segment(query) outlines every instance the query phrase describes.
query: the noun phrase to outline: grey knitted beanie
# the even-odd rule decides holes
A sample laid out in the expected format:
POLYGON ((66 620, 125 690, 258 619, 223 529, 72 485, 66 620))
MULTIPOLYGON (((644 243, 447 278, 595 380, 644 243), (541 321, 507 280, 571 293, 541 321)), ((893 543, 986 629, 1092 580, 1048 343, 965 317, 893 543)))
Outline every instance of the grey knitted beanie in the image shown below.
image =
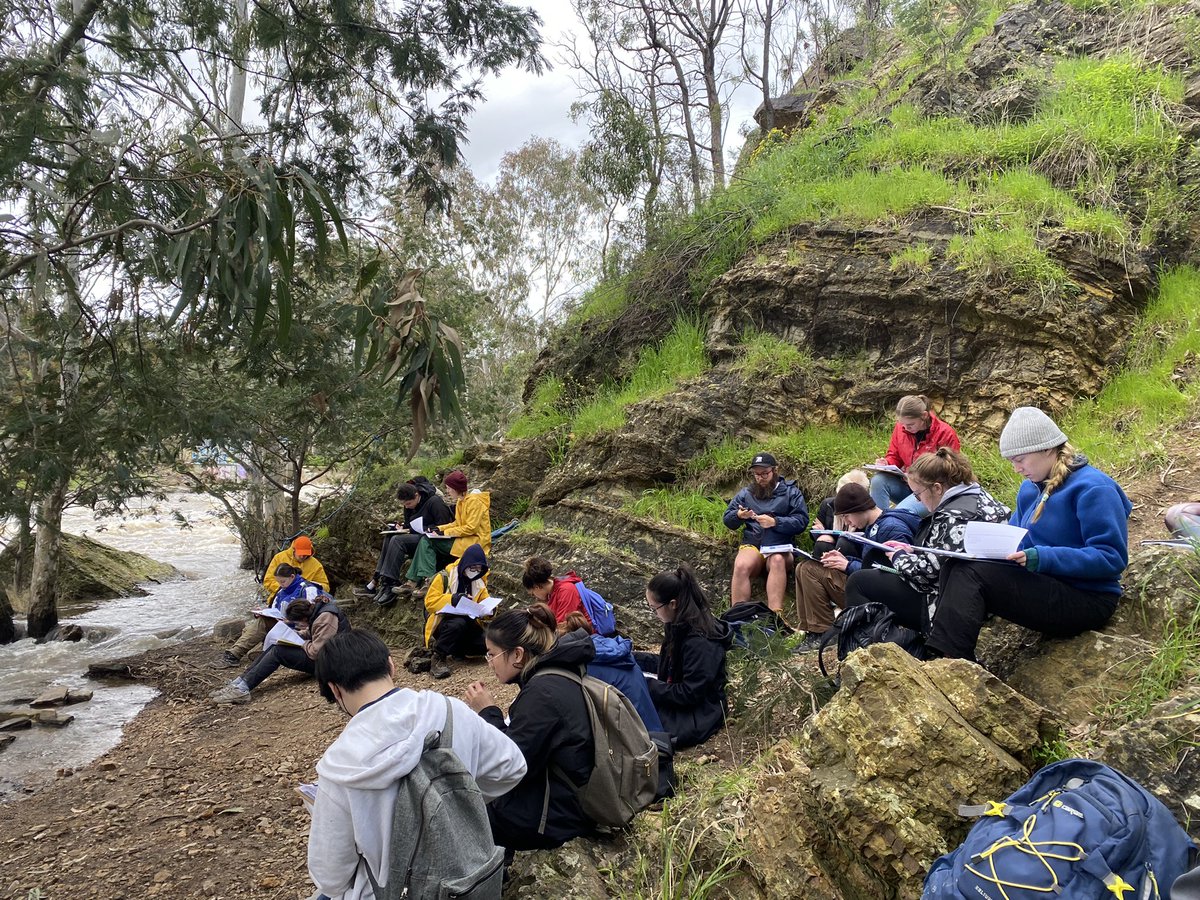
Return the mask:
POLYGON ((1019 407, 1014 410, 1002 431, 999 443, 1001 457, 1010 459, 1015 456, 1060 446, 1068 441, 1067 436, 1046 413, 1034 407, 1019 407))

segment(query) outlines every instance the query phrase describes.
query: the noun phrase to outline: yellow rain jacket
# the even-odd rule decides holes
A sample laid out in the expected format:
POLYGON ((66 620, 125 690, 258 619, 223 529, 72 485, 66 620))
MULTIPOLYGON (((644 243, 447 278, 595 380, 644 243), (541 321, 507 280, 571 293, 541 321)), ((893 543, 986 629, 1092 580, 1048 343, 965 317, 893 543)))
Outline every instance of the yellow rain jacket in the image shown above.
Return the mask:
POLYGON ((302 578, 328 592, 330 587, 329 580, 322 565, 315 556, 306 557, 302 563, 296 556, 290 547, 274 555, 263 578, 263 586, 268 595, 268 600, 272 599, 281 586, 273 574, 278 566, 285 563, 294 567, 300 569, 302 578))
MULTIPOLYGON (((438 612, 449 604, 457 591, 458 580, 457 561, 434 576, 423 602, 427 612, 427 619, 425 629, 425 644, 427 648, 442 616, 438 612)), ((480 587, 471 599, 478 603, 489 597, 486 585, 487 571, 482 576, 480 587)), ((489 616, 475 620, 481 629, 486 629, 493 617, 489 616)))
POLYGON ((455 520, 449 524, 438 526, 443 536, 456 538, 450 550, 452 557, 459 558, 471 544, 479 543, 486 556, 490 556, 491 546, 490 492, 482 491, 474 491, 467 494, 457 501, 455 508, 455 520))

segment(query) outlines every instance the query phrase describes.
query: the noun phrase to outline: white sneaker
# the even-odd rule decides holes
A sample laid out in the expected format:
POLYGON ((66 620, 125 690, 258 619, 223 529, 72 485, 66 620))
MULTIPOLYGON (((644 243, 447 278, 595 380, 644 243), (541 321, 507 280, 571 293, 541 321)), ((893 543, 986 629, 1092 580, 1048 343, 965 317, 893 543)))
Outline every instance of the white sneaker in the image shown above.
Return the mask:
POLYGON ((240 704, 249 702, 250 698, 250 692, 241 689, 234 685, 230 684, 223 688, 211 693, 209 698, 212 703, 219 706, 223 705, 240 704))

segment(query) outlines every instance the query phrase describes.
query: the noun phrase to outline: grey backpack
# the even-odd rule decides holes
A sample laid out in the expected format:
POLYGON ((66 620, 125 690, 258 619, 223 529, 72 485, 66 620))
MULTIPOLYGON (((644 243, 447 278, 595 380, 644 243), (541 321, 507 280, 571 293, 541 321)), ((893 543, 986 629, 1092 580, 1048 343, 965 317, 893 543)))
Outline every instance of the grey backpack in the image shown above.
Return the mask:
POLYGON ((381 886, 367 865, 367 872, 376 900, 450 900, 499 900, 502 889, 504 851, 494 843, 482 793, 471 774, 452 750, 453 714, 450 699, 446 698, 446 720, 442 731, 429 734, 425 740, 423 753, 416 767, 399 781, 393 814, 390 856, 386 884, 381 886))
MULTIPOLYGON (((591 722, 595 750, 593 770, 587 784, 578 788, 558 766, 551 767, 556 775, 573 787, 584 813, 598 825, 617 828, 627 825, 637 813, 655 801, 658 790, 659 750, 647 731, 633 704, 615 687, 597 678, 563 669, 553 668, 536 672, 531 679, 544 675, 559 675, 580 684, 591 722)), ((550 788, 549 769, 539 833, 544 832, 549 809, 550 788)))

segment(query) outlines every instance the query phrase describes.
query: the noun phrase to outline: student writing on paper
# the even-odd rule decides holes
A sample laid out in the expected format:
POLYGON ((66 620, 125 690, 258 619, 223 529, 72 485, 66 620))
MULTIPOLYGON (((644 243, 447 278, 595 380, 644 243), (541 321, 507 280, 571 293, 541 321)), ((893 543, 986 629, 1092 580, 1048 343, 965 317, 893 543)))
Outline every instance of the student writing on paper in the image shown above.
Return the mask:
MULTIPOLYGON (((895 410, 896 422, 885 456, 876 460, 877 465, 893 465, 906 472, 916 459, 926 453, 932 453, 944 446, 959 451, 961 443, 954 429, 936 416, 932 410, 929 398, 922 395, 908 395, 900 399, 895 410)), ((871 495, 880 508, 887 509, 894 504, 923 516, 927 514, 926 507, 913 497, 911 489, 904 478, 893 474, 879 472, 871 476, 871 495)))
POLYGON ((540 602, 523 609, 506 611, 496 616, 486 633, 486 661, 500 683, 520 685, 519 692, 509 707, 507 719, 484 683, 475 681, 467 689, 463 700, 491 726, 507 735, 520 749, 528 768, 517 787, 488 804, 488 812, 495 842, 511 852, 557 847, 574 838, 594 833, 596 826, 583 811, 575 791, 591 779, 596 755, 590 714, 579 683, 563 675, 567 672, 576 674, 594 658, 594 643, 580 630, 558 637, 554 615, 540 602))
MULTIPOLYGON (((300 569, 288 563, 280 563, 273 570, 273 579, 276 589, 265 609, 285 612, 292 601, 299 598, 315 600, 322 596, 329 598, 328 594, 302 577, 300 569)), ((256 610, 245 625, 238 640, 212 663, 213 668, 231 668, 237 666, 249 652, 262 646, 268 632, 274 623, 271 617, 259 616, 256 610)))
MULTIPOLYGON (((825 498, 819 505, 812 527, 821 530, 832 531, 854 530, 848 529, 842 517, 835 513, 834 504, 836 493, 847 484, 855 483, 868 490, 871 482, 866 471, 857 467, 844 474, 838 481, 835 487, 835 494, 825 498)), ((814 547, 812 555, 819 560, 825 551, 835 549, 837 541, 834 537, 823 535, 814 535, 814 547)))
POLYGON ((727 712, 726 689, 726 656, 733 639, 732 627, 712 615, 707 599, 692 568, 682 565, 675 570, 660 573, 650 580, 646 589, 646 601, 654 615, 664 626, 663 640, 658 654, 634 653, 642 670, 657 675, 647 685, 665 731, 670 732, 677 750, 703 743, 724 725, 727 712))
POLYGON ((374 573, 364 592, 372 597, 381 606, 390 605, 396 598, 394 591, 402 581, 405 566, 422 538, 422 534, 413 532, 412 523, 417 522, 424 527, 447 524, 453 520, 453 515, 431 482, 423 476, 417 476, 398 485, 396 495, 403 508, 402 526, 408 533, 384 535, 381 549, 374 573))
MULTIPOLYGON (((972 521, 1002 522, 1008 519, 1009 509, 993 497, 977 483, 969 461, 958 451, 944 447, 918 457, 908 469, 908 482, 913 494, 929 513, 914 536, 912 545, 957 551, 963 551, 965 526, 972 521)), ((890 565, 898 574, 874 568, 860 570, 849 577, 846 587, 846 607, 874 601, 888 605, 900 624, 924 634, 928 632, 938 599, 938 583, 944 558, 927 553, 908 551, 899 546, 890 556, 890 565)))
POLYGON ((1069 444, 1066 434, 1043 411, 1033 407, 1015 408, 1000 437, 1000 452, 1023 478, 1010 524, 1029 529, 1018 550, 1008 558, 1019 565, 952 560, 946 563, 941 582, 941 596, 926 647, 928 653, 948 657, 973 659, 979 631, 988 615, 995 615, 1051 636, 1066 637, 1102 627, 1113 614, 1121 593, 1120 577, 1128 562, 1127 520, 1133 506, 1115 480, 1096 469, 1069 444))
POLYGON ((451 657, 483 656, 485 652, 484 632, 492 617, 478 619, 461 616, 441 615, 439 611, 466 598, 479 602, 488 598, 486 583, 488 564, 483 548, 477 543, 466 548, 461 557, 436 575, 425 596, 426 615, 425 644, 432 651, 431 674, 436 679, 448 678, 452 673, 449 662, 451 657))
POLYGON ((808 526, 808 512, 802 492, 795 482, 779 477, 776 459, 769 452, 754 455, 750 467, 753 483, 739 491, 729 503, 723 518, 724 524, 731 530, 742 529, 742 539, 734 564, 730 590, 732 605, 751 600, 752 581, 765 572, 768 607, 779 613, 783 609, 788 573, 792 563, 791 554, 773 554, 765 556, 759 549, 764 546, 788 544, 808 526))
POLYGON ((299 647, 290 644, 276 643, 264 652, 243 674, 232 681, 225 687, 212 692, 209 699, 216 705, 240 704, 250 701, 252 691, 281 666, 310 674, 314 673, 314 662, 323 645, 336 634, 350 630, 349 620, 331 600, 314 602, 304 599, 296 599, 289 605, 287 615, 304 641, 303 646, 299 647))
POLYGON ((583 580, 573 571, 567 572, 564 576, 558 577, 553 575, 553 564, 547 559, 535 556, 525 560, 522 573, 522 584, 528 594, 537 602, 545 603, 551 610, 557 622, 561 623, 570 615, 577 612, 587 618, 587 613, 577 586, 583 580))
MULTIPOLYGON (((848 579, 861 569, 888 562, 886 554, 879 549, 844 541, 845 549, 827 550, 818 561, 803 560, 796 566, 797 628, 807 633, 797 649, 801 652, 815 651, 819 646, 820 636, 834 624, 834 609, 845 606, 845 590, 848 579)), ((852 482, 840 488, 835 496, 834 511, 845 527, 838 530, 850 530, 862 533, 864 537, 882 543, 888 541, 912 543, 914 533, 921 525, 921 516, 900 508, 885 511, 878 507, 864 486, 852 482)))
POLYGON ((448 496, 454 504, 454 519, 445 525, 425 524, 426 535, 417 544, 406 574, 407 580, 400 587, 402 596, 420 590, 425 581, 454 560, 459 559, 467 548, 473 544, 478 544, 486 555, 491 550, 490 492, 476 490, 468 491, 468 478, 461 470, 454 470, 447 474, 443 481, 448 496))

